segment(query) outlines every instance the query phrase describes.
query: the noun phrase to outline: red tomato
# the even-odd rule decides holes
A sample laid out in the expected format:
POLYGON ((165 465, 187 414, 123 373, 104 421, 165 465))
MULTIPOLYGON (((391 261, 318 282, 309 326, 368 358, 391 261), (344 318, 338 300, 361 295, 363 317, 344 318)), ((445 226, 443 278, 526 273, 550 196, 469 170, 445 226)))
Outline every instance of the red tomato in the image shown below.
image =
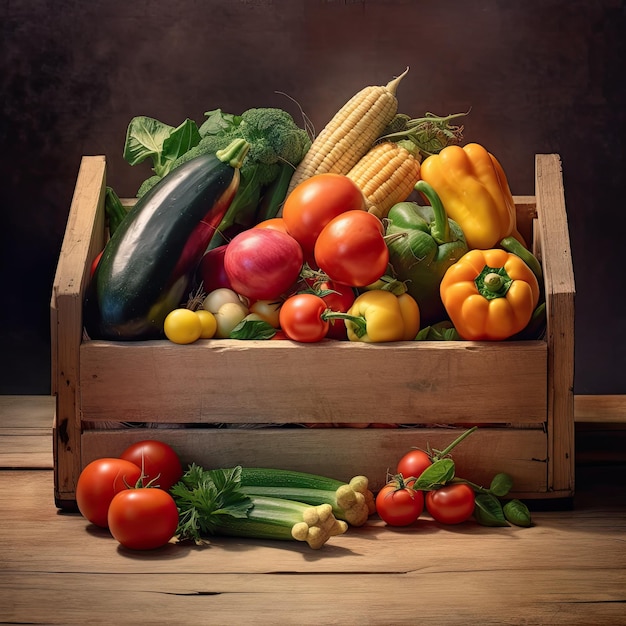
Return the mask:
MULTIPOLYGON (((350 286, 329 281, 325 281, 316 285, 316 289, 321 292, 328 291, 333 292, 321 296, 328 308, 335 312, 347 312, 354 302, 356 297, 354 291, 350 286)), ((326 337, 339 340, 347 340, 347 330, 343 320, 337 319, 335 320, 329 320, 329 329, 326 337)))
POLYGON ((227 244, 208 250, 201 259, 198 269, 198 278, 203 284, 203 289, 207 294, 219 288, 232 288, 224 267, 224 258, 227 244))
POLYGON ((389 261, 389 252, 384 237, 384 227, 380 219, 370 213, 363 211, 347 211, 330 221, 320 233, 315 244, 314 254, 316 263, 333 281, 357 287, 366 286, 376 281, 386 272, 389 261))
POLYGON ((474 511, 475 495, 473 489, 468 485, 464 483, 458 483, 445 486, 439 489, 427 492, 425 501, 427 510, 436 521, 446 524, 456 524, 464 522, 470 518, 474 511))
POLYGON ((166 544, 174 535, 178 525, 178 512, 175 502, 170 494, 159 488, 140 488, 124 490, 115 495, 111 502, 108 512, 108 524, 112 535, 121 544, 129 549, 140 550, 148 550, 157 548, 166 544))
POLYGON ((266 228, 278 230, 283 232, 288 233, 284 219, 280 217, 277 217, 264 220, 256 224, 253 228, 266 228))
POLYGON ((179 457, 172 447, 164 442, 156 440, 143 440, 130 445, 119 457, 133 463, 143 470, 144 484, 153 483, 151 484, 167 491, 183 476, 183 469, 179 457))
POLYGON ((227 246, 224 258, 224 267, 233 289, 237 293, 253 300, 269 300, 279 297, 297 281, 303 262, 302 248, 292 236, 278 230, 267 228, 252 228, 237 235, 227 246))
POLYGON ((109 506, 114 496, 119 492, 136 485, 141 476, 141 471, 138 466, 125 459, 113 458, 103 458, 92 461, 82 471, 77 482, 76 491, 76 500, 79 511, 87 520, 96 525, 105 528, 107 527, 107 517, 109 506))
POLYGON ((326 224, 345 211, 354 210, 365 211, 366 206, 362 192, 355 183, 345 176, 338 174, 327 173, 315 175, 297 185, 286 198, 283 208, 282 216, 288 231, 300 244, 307 258, 313 253, 316 239, 326 224))
POLYGON ((329 326, 329 322, 321 318, 327 307, 323 299, 313 294, 302 293, 287 298, 281 307, 279 315, 280 326, 287 338, 295 341, 308 343, 321 341, 326 336, 329 326))
POLYGON ((424 497, 423 492, 413 490, 411 487, 412 482, 406 483, 393 480, 382 488, 377 495, 375 503, 377 512, 380 518, 389 525, 394 526, 406 526, 415 522, 420 516, 424 507, 424 497))
POLYGON ((425 451, 414 449, 405 454, 399 461, 396 469, 396 473, 401 474, 406 479, 412 477, 418 479, 422 472, 426 469, 433 463, 429 455, 425 451))

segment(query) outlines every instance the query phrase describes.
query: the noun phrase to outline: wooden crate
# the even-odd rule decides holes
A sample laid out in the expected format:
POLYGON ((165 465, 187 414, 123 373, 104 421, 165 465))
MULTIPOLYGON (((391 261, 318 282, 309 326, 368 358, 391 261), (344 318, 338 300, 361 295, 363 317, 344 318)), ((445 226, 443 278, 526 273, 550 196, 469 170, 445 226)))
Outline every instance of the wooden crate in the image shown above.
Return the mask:
POLYGON ((536 154, 536 195, 515 197, 519 227, 544 265, 548 323, 545 340, 510 342, 407 342, 379 345, 329 341, 305 346, 286 341, 204 340, 184 347, 162 340, 124 343, 83 340, 82 303, 91 263, 105 243, 104 206, 106 163, 102 155, 82 158, 51 298, 52 386, 56 401, 54 432, 55 500, 60 508, 74 507, 76 482, 83 465, 97 457, 118 454, 131 442, 150 437, 165 440, 176 448, 185 464, 193 461, 208 466, 256 465, 308 471, 346 479, 363 472, 377 490, 402 454, 413 446, 443 448, 471 423, 480 427, 454 451, 458 474, 486 484, 499 470, 512 474, 516 496, 526 498, 571 497, 574 490, 574 457, 573 377, 574 362, 574 285, 560 157, 536 154), (335 425, 363 423, 402 424, 396 428, 348 428, 335 425), (324 428, 304 428, 303 423, 329 426, 324 428))

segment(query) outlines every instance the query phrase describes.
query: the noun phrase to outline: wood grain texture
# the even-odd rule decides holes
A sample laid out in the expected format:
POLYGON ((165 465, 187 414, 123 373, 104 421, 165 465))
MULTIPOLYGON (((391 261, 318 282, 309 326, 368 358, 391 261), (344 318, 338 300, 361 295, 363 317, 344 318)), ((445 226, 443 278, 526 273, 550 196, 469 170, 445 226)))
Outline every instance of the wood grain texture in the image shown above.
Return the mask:
POLYGON ((258 624, 371 624, 375 625, 433 623, 441 626, 465 624, 512 624, 623 625, 626 596, 626 543, 626 509, 623 501, 588 492, 571 511, 535 511, 533 528, 486 528, 471 522, 455 527, 442 527, 424 516, 416 526, 391 530, 376 519, 333 540, 316 552, 297 543, 248 540, 214 537, 206 547, 170 544, 157 551, 138 553, 121 549, 106 530, 93 528, 77 513, 59 514, 52 503, 53 475, 51 471, 3 471, 2 484, 13 488, 0 490, 2 563, 0 574, 0 622, 43 624, 169 624, 173 623, 258 624))
POLYGON ((574 489, 574 402, 573 390, 574 380, 574 308, 575 286, 567 216, 565 204, 561 163, 559 155, 536 155, 536 195, 540 244, 544 276, 547 320, 548 366, 547 391, 548 395, 548 453, 550 458, 548 480, 551 489, 558 491, 565 489, 574 489))

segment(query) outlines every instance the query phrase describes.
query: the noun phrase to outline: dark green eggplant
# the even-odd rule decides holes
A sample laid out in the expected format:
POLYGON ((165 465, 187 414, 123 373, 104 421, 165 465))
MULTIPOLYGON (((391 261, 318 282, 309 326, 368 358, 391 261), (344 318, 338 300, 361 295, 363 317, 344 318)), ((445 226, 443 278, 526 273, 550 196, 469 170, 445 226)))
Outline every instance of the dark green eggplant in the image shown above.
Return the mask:
POLYGON ((84 306, 84 326, 90 338, 124 341, 155 339, 163 337, 163 323, 167 314, 186 300, 198 265, 215 231, 237 191, 239 183, 239 169, 249 149, 249 143, 239 138, 222 151, 196 157, 179 166, 167 175, 135 204, 107 243, 87 291, 84 306))

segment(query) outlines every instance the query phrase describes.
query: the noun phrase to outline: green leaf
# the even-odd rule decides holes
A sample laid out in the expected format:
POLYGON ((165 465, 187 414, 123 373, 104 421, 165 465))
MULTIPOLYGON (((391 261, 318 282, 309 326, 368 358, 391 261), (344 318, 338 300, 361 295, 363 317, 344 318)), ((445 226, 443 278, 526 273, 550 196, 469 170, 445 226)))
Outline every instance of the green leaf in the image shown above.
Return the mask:
POLYGON ((244 318, 230 333, 229 338, 243 340, 264 340, 271 339, 276 333, 276 329, 267 322, 260 320, 252 320, 244 318))
POLYGON ((513 485, 513 480, 508 474, 504 473, 500 473, 493 477, 489 490, 494 496, 502 497, 508 494, 511 489, 513 485))
POLYGON ((176 503, 179 513, 179 522, 176 534, 180 540, 192 539, 197 543, 202 543, 202 537, 213 532, 218 523, 219 517, 226 515, 239 518, 245 517, 252 506, 252 500, 241 491, 241 468, 206 470, 193 463, 182 476, 180 481, 171 488, 170 492, 176 503))
POLYGON ((123 155, 125 160, 131 165, 136 165, 151 157, 155 174, 161 177, 165 176, 170 170, 175 160, 199 143, 201 138, 197 125, 193 120, 187 119, 181 124, 175 128, 150 117, 144 116, 137 116, 131 120, 127 132, 123 155))
POLYGON ((453 460, 449 458, 445 458, 436 461, 421 473, 414 485, 414 489, 422 491, 429 491, 440 488, 445 485, 453 479, 455 474, 455 465, 453 460))
POLYGON ((509 524, 505 518, 500 500, 491 494, 477 494, 475 500, 474 517, 479 524, 492 527, 509 526, 509 524))
POLYGON ((128 163, 133 166, 143 161, 148 158, 152 158, 154 165, 158 164, 165 140, 169 137, 173 127, 163 123, 153 118, 145 116, 138 116, 133 118, 128 126, 123 156, 128 163))
POLYGON ((504 505, 503 510, 506 519, 514 525, 524 527, 530 527, 532 523, 530 511, 524 503, 517 499, 513 499, 504 505))
POLYGON ((453 325, 449 322, 441 322, 427 327, 425 327, 420 330, 415 338, 416 341, 457 341, 461 338, 453 325))
POLYGON ((207 118, 200 127, 199 132, 202 138, 208 135, 218 135, 227 133, 238 127, 241 121, 241 116, 237 116, 232 114, 223 113, 221 109, 210 110, 204 113, 207 118))
POLYGON ((171 131, 168 137, 163 141, 159 169, 155 168, 155 173, 162 177, 169 173, 175 160, 184 154, 199 143, 201 138, 196 124, 192 119, 187 119, 180 125, 171 131))

